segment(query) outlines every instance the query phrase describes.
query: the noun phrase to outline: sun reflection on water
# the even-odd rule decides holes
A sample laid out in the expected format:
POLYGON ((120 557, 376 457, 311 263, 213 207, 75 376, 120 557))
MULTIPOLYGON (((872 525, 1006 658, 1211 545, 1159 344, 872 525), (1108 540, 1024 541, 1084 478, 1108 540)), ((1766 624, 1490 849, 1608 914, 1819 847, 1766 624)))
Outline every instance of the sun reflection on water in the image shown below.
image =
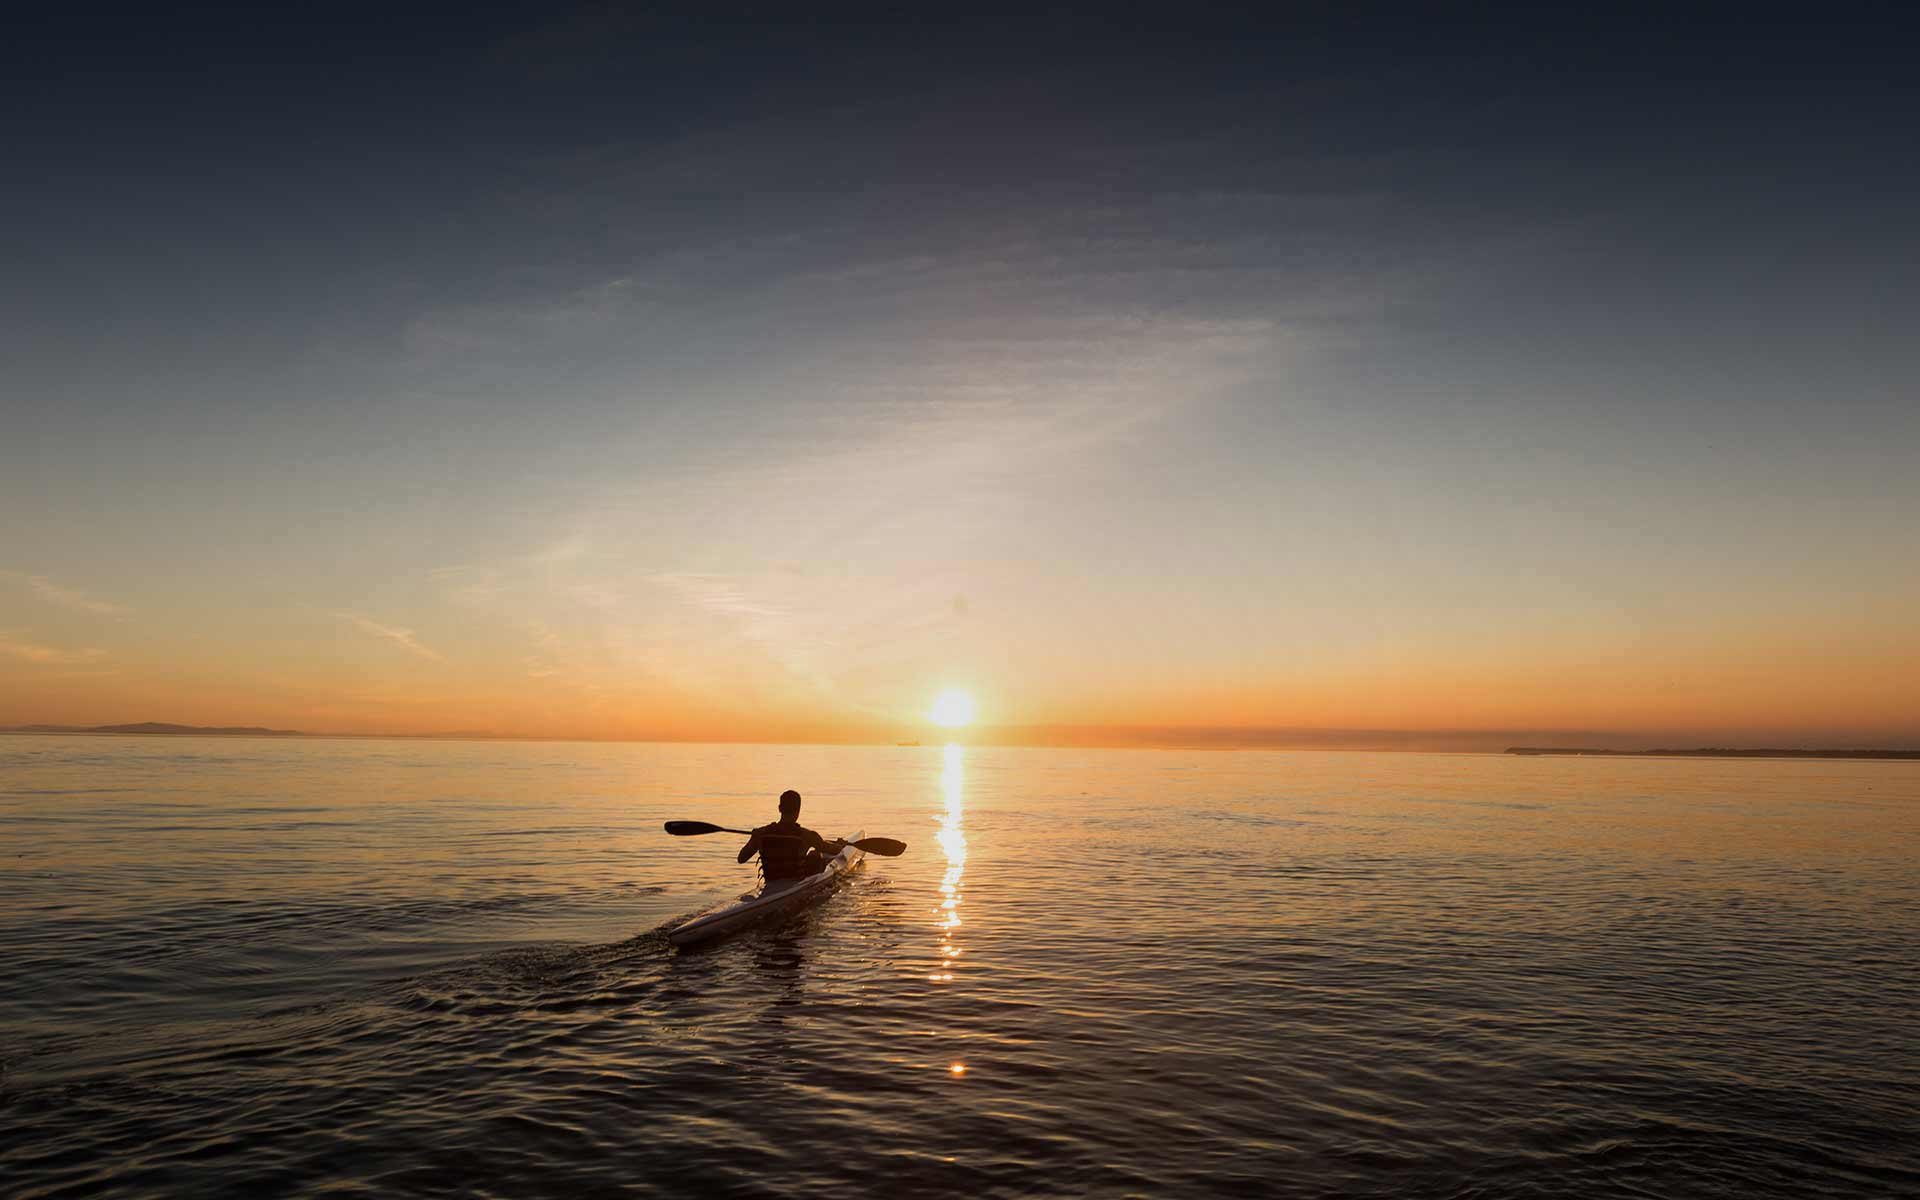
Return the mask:
POLYGON ((928 978, 939 984, 954 981, 955 960, 962 954, 955 932, 962 924, 959 913, 962 896, 960 888, 966 856, 966 842, 963 831, 964 750, 958 743, 945 746, 941 785, 944 804, 937 840, 947 858, 947 866, 940 885, 941 901, 934 911, 940 939, 934 972, 928 978))

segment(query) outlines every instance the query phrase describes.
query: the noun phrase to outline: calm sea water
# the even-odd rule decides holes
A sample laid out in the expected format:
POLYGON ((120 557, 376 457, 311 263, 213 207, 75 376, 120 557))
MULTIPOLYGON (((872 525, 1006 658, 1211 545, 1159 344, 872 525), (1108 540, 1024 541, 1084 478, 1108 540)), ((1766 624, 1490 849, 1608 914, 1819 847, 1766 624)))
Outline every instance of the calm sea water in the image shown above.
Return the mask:
POLYGON ((1485 756, 0 737, 0 1190, 17 1199, 58 1195, 668 1195, 1856 1197, 1920 1192, 1920 763, 1533 759, 1485 756), (783 787, 803 790, 813 828, 905 838, 907 857, 876 859, 806 916, 695 952, 671 950, 661 929, 753 882, 731 835, 672 840, 659 823, 680 816, 742 826, 766 820, 783 787))

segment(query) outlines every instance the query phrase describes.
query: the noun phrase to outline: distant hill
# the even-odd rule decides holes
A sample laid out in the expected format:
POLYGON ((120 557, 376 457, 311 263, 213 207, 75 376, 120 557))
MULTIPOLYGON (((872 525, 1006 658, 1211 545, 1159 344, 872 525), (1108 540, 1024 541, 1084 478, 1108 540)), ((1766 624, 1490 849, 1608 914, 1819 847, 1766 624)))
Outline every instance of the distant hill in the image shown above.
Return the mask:
POLYGON ((1920 750, 1819 749, 1754 748, 1750 749, 1709 747, 1685 749, 1662 748, 1627 751, 1595 748, 1509 747, 1505 753, 1518 755, 1648 757, 1784 758, 1920 760, 1920 750))
POLYGON ((8 727, 4 732, 31 733, 74 733, 97 734, 256 736, 306 736, 302 731, 273 729, 264 727, 206 727, 154 722, 86 727, 42 724, 8 727))

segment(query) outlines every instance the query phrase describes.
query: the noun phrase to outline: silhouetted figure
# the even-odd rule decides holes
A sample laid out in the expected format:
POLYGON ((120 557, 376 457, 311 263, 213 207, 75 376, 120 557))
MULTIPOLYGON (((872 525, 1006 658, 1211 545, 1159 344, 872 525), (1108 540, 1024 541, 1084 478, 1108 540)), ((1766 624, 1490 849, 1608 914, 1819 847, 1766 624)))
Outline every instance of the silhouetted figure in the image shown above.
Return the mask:
POLYGON ((802 798, 796 791, 787 790, 779 798, 780 821, 756 828, 739 852, 737 861, 745 863, 757 852, 761 857, 762 872, 768 882, 801 878, 820 872, 828 860, 839 853, 846 843, 841 839, 830 841, 797 823, 802 798))

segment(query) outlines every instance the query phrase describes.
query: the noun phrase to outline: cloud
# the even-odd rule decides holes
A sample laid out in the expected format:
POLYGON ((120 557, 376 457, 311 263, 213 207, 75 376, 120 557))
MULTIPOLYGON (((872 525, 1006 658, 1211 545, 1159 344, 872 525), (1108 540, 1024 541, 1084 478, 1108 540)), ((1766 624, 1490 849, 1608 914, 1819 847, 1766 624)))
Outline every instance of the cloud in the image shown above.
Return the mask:
POLYGON ((456 356, 493 350, 509 351, 524 344, 598 333, 616 333, 654 301, 636 285, 631 276, 620 276, 508 303, 472 302, 419 313, 404 331, 407 345, 418 354, 430 356, 456 356))
POLYGON ((413 630, 387 625, 356 614, 343 612, 335 614, 338 618, 351 624, 363 632, 372 636, 392 641, 414 655, 432 661, 443 661, 443 655, 419 643, 413 630))
POLYGON ((650 576, 653 580, 668 587, 696 605, 708 611, 737 617, 778 619, 786 615, 785 609, 753 599, 733 580, 724 576, 687 572, 662 572, 650 576))
POLYGON ((1208 324, 1256 318, 1271 327, 1258 336, 1325 337, 1335 325, 1377 318, 1443 267, 1413 249, 1435 220, 1393 185, 1422 167, 1342 154, 1279 153, 1257 132, 1142 107, 1138 121, 1113 119, 1109 96, 1080 116, 1047 102, 1055 82, 1036 78, 1017 97, 994 85, 896 113, 836 108, 785 110, 664 139, 646 135, 524 161, 526 182, 492 199, 538 251, 516 257, 496 288, 434 297, 408 318, 404 337, 414 353, 469 366, 481 380, 545 352, 568 365, 618 359, 624 381, 655 371, 681 389, 672 364, 801 360, 810 346, 836 364, 855 341, 910 349, 941 330, 999 325, 1029 342, 1029 358, 1044 364, 1084 347, 1083 375, 1105 371, 1107 338, 1033 338, 1035 321, 1163 319, 1162 338, 1206 342, 1208 324), (1019 116, 997 138, 978 137, 984 112, 1019 116), (861 180, 861 187, 819 186, 818 180, 861 180))
POLYGON ((0 654, 37 664, 50 665, 74 665, 94 662, 106 657, 106 651, 98 648, 86 648, 75 650, 66 650, 0 637, 0 654))
POLYGON ((77 589, 64 586, 44 576, 6 570, 1 576, 25 582, 43 599, 50 603, 75 611, 101 616, 121 616, 131 611, 128 607, 96 597, 77 589))

